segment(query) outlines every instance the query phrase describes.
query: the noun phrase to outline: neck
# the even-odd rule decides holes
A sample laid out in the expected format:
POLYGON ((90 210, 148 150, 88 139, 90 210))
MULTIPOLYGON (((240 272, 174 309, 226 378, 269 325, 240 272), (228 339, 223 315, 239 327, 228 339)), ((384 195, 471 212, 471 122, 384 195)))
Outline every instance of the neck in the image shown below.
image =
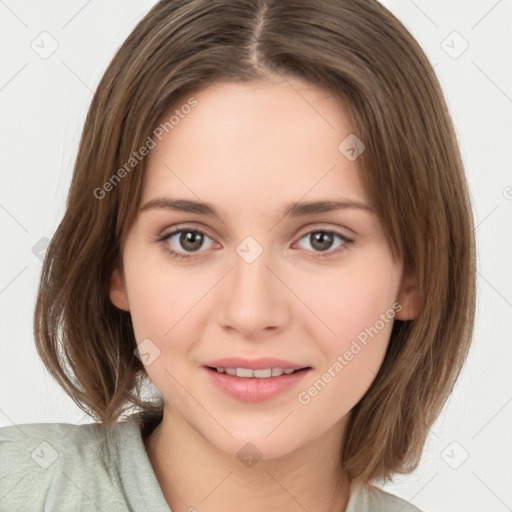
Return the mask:
POLYGON ((253 465, 244 465, 239 459, 218 449, 193 429, 178 413, 165 410, 162 421, 144 441, 145 447, 164 496, 173 512, 213 512, 229 510, 243 510, 247 512, 282 509, 291 512, 327 512, 344 512, 349 499, 350 481, 345 471, 339 465, 339 458, 342 430, 342 426, 336 425, 315 442, 277 459, 261 459, 253 465))

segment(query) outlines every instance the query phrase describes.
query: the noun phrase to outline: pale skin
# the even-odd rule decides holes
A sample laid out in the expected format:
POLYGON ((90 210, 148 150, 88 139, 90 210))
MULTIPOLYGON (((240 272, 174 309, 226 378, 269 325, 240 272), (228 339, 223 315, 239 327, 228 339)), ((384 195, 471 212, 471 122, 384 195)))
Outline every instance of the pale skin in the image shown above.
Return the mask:
POLYGON ((354 129, 342 103, 326 92, 294 77, 242 84, 220 83, 193 94, 199 104, 148 154, 141 207, 156 198, 185 199, 213 204, 219 217, 158 207, 140 211, 122 246, 123 271, 115 270, 111 280, 111 300, 118 308, 130 311, 137 343, 149 338, 161 353, 145 370, 165 399, 164 420, 144 442, 165 498, 174 512, 242 510, 249 512, 276 510, 309 512, 344 511, 349 499, 349 479, 343 467, 338 467, 341 441, 350 410, 359 402, 373 381, 384 358, 393 324, 392 320, 307 404, 300 404, 297 396, 322 376, 365 327, 372 326, 396 301, 402 306, 395 319, 414 319, 415 283, 403 273, 402 263, 393 259, 382 228, 361 183, 358 159, 350 161, 337 148, 354 129), (262 403, 247 403, 225 395, 205 379, 202 365, 209 360, 232 356, 252 358, 276 357, 313 367, 308 377, 296 387, 262 403), (288 203, 339 199, 365 205, 296 217, 282 215, 288 203), (179 234, 162 241, 156 240, 178 228, 205 233, 194 250, 182 245, 179 234), (235 250, 250 235, 264 251, 249 264, 235 250), (263 457, 250 469, 239 460, 236 453, 250 441, 263 457), (307 232, 313 230, 336 233, 324 251, 307 232), (165 252, 167 247, 191 258, 180 260, 165 252))

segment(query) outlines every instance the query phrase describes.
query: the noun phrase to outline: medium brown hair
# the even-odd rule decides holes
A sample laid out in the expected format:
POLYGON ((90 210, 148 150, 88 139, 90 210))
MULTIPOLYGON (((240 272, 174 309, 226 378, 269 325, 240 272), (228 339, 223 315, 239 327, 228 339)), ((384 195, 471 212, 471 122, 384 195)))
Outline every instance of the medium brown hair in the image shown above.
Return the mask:
POLYGON ((147 378, 143 363, 133 354, 136 346, 130 314, 114 307, 109 298, 109 278, 120 261, 120 247, 137 214, 142 188, 146 159, 142 159, 99 199, 97 192, 148 140, 160 119, 177 101, 216 82, 246 82, 272 76, 298 76, 340 98, 349 108, 356 134, 366 147, 361 156, 361 180, 382 224, 392 252, 418 280, 418 316, 412 321, 395 320, 385 359, 371 387, 349 415, 339 461, 354 480, 390 479, 393 472, 406 473, 417 467, 427 435, 450 394, 466 359, 473 328, 475 300, 475 249, 470 199, 456 137, 438 80, 421 47, 395 16, 374 0, 167 0, 158 2, 140 22, 118 50, 100 82, 86 118, 64 216, 50 244, 44 262, 35 311, 34 330, 37 350, 49 371, 79 407, 108 428, 130 407, 149 413, 161 412, 162 402, 141 399, 141 387, 147 378))

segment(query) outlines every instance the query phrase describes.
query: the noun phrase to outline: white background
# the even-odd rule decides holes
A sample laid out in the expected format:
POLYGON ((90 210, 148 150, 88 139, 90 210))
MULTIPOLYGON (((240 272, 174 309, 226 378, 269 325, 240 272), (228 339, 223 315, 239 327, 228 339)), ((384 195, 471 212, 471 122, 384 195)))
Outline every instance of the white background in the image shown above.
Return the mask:
MULTIPOLYGON (((503 512, 512 509, 512 346, 510 334, 512 327, 512 155, 512 80, 510 63, 512 50, 512 3, 508 0, 455 1, 385 0, 384 4, 405 24, 426 51, 442 84, 458 135, 472 194, 478 246, 478 307, 475 334, 470 356, 456 388, 427 441, 420 466, 413 474, 398 478, 385 489, 411 501, 425 511, 503 512), (458 55, 467 43, 467 50, 458 55)), ((0 221, 2 229, 2 255, 0 275, 1 336, 0 381, 0 425, 48 422, 86 423, 90 421, 49 377, 36 354, 32 332, 32 315, 42 261, 32 250, 43 237, 51 238, 63 214, 65 202, 82 127, 94 91, 113 54, 141 17, 155 4, 154 0, 124 1, 75 0, 47 2, 0 0, 0 41, 2 56, 0 71, 1 153, 0 221), (56 51, 44 60, 30 46, 45 30, 59 43, 56 51)))

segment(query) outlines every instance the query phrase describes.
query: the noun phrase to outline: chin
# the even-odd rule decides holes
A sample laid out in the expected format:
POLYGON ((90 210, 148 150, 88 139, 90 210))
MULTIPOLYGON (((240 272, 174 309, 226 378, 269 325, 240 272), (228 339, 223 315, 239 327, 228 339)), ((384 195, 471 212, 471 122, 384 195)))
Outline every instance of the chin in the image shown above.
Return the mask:
POLYGON ((258 435, 250 435, 246 433, 240 433, 238 436, 235 432, 231 432, 234 437, 229 439, 223 439, 221 443, 219 439, 210 440, 211 443, 216 445, 218 449, 229 455, 237 458, 249 467, 251 466, 251 461, 279 459, 288 455, 302 446, 300 442, 294 441, 284 432, 275 436, 272 434, 267 438, 268 431, 258 433, 258 435))

